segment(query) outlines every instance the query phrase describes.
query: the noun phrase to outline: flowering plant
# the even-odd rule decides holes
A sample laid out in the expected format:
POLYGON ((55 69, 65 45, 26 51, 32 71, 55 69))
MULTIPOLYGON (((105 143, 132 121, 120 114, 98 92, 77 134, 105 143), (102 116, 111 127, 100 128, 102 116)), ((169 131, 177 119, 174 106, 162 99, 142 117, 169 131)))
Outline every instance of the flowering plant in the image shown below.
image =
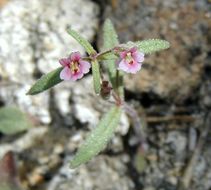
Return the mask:
POLYGON ((123 79, 124 73, 130 73, 134 74, 140 71, 145 54, 147 54, 169 48, 169 44, 167 41, 158 39, 152 39, 134 42, 128 42, 124 44, 119 44, 118 38, 114 28, 110 20, 106 20, 104 24, 103 36, 104 42, 102 51, 98 53, 87 40, 82 37, 82 36, 72 29, 68 29, 68 33, 80 43, 85 49, 89 57, 82 57, 79 52, 73 52, 66 58, 60 59, 59 62, 62 66, 51 72, 41 77, 31 88, 27 94, 34 95, 44 91, 54 86, 63 81, 75 81, 81 79, 91 68, 92 72, 94 88, 95 93, 105 99, 109 99, 110 95, 114 100, 114 105, 102 118, 100 122, 90 134, 83 145, 79 149, 75 156, 70 163, 71 168, 74 168, 90 160, 94 156, 98 154, 106 145, 112 136, 119 122, 122 111, 123 110, 130 113, 130 114, 137 115, 124 101, 123 79), (105 62, 109 77, 109 81, 104 80, 100 71, 101 62, 105 62))

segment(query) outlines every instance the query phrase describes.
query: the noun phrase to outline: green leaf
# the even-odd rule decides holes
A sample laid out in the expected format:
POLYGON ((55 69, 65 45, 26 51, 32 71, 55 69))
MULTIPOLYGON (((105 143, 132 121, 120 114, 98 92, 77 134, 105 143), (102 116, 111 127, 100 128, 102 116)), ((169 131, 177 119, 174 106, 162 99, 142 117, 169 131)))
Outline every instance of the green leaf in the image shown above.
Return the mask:
POLYGON ((114 27, 112 23, 109 19, 106 19, 106 20, 103 27, 103 49, 104 51, 108 49, 112 48, 117 45, 119 44, 118 37, 114 27))
MULTIPOLYGON (((104 56, 109 60, 104 61, 106 65, 108 70, 109 78, 111 82, 112 86, 117 93, 119 93, 122 98, 123 98, 124 94, 123 87, 123 76, 122 72, 118 71, 117 70, 115 61, 116 61, 115 57, 112 53, 111 55, 108 54, 104 56), (117 76, 117 72, 118 72, 118 79, 116 78, 117 76)), ((104 24, 103 29, 103 51, 113 48, 119 44, 118 37, 114 27, 112 23, 109 19, 107 19, 104 24)))
POLYGON ((10 134, 15 134, 22 131, 26 130, 31 127, 31 125, 26 115, 19 110, 18 108, 14 107, 4 107, 0 109, 0 132, 4 133, 5 134, 12 135, 10 134))
POLYGON ((139 51, 143 52, 143 53, 147 54, 162 50, 167 49, 171 46, 170 45, 169 42, 164 40, 158 39, 149 39, 147 40, 140 41, 134 42, 128 42, 127 44, 123 45, 123 47, 126 46, 124 47, 130 48, 136 46, 138 47, 139 51))
POLYGON ((101 86, 101 79, 100 75, 99 64, 97 60, 95 60, 91 62, 92 68, 93 81, 95 93, 98 94, 100 94, 101 86))
POLYGON ((104 149, 108 142, 111 138, 116 128, 117 128, 121 113, 121 108, 115 106, 104 116, 96 128, 90 133, 85 142, 79 149, 72 161, 71 159, 70 166, 71 168, 75 168, 84 163, 88 161, 102 150, 104 149))
POLYGON ((142 153, 139 149, 135 156, 135 161, 134 159, 135 163, 134 161, 135 167, 139 173, 143 172, 146 168, 147 165, 144 153, 142 153))
POLYGON ((139 41, 141 42, 136 42, 137 45, 139 50, 146 54, 162 50, 169 48, 170 46, 169 42, 164 40, 156 39, 148 39, 150 40, 139 41))
POLYGON ((42 76, 30 89, 27 93, 27 95, 34 95, 42 92, 54 86, 63 81, 63 80, 60 79, 60 73, 63 68, 64 67, 60 67, 47 74, 42 76))
POLYGON ((136 46, 139 50, 140 51, 146 54, 152 53, 158 51, 166 49, 168 49, 170 46, 169 42, 165 40, 155 39, 148 39, 150 40, 146 40, 134 42, 129 42, 126 44, 122 44, 121 47, 130 48, 136 46))
POLYGON ((72 29, 68 29, 67 31, 77 42, 78 40, 78 43, 84 47, 86 51, 89 55, 95 55, 96 53, 95 49, 94 49, 90 43, 82 36, 74 30, 72 29))
MULTIPOLYGON (((119 44, 118 37, 116 32, 112 23, 109 19, 107 19, 104 24, 103 29, 103 49, 104 51, 112 48, 119 44)), ((116 86, 115 85, 116 67, 115 60, 109 60, 105 61, 105 62, 108 69, 109 77, 112 84, 112 86, 116 86)), ((107 55, 108 60, 110 57, 111 59, 115 57, 112 55, 107 55)))

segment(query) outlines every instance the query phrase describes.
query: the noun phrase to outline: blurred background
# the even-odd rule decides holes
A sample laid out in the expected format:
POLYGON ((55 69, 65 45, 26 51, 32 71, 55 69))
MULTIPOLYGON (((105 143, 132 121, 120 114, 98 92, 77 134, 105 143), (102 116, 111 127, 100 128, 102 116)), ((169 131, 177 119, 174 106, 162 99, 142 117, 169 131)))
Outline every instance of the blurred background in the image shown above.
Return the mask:
POLYGON ((209 128, 211 123, 211 0, 76 0, 0 0, 0 157, 0 190, 70 190, 180 190, 184 189, 199 190, 211 190, 211 141, 209 128), (146 57, 142 70, 137 75, 125 75, 125 89, 126 101, 134 106, 140 117, 142 129, 147 140, 148 150, 144 152, 140 149, 138 129, 134 128, 131 119, 124 114, 115 136, 104 151, 88 163, 75 170, 69 170, 68 163, 87 134, 98 122, 102 114, 106 112, 109 106, 106 102, 95 96, 92 87, 92 77, 88 75, 78 82, 64 82, 52 89, 36 96, 27 96, 26 93, 32 84, 43 74, 47 73, 59 66, 58 59, 67 56, 72 51, 80 51, 85 54, 83 48, 66 33, 66 28, 70 26, 78 31, 98 49, 102 43, 101 35, 103 22, 106 18, 110 18, 114 24, 118 34, 120 42, 133 41, 151 38, 159 38, 167 40, 171 43, 171 48, 146 57), (4 181, 15 186, 6 189, 1 187, 4 181), (12 118, 9 122, 6 118, 12 118))

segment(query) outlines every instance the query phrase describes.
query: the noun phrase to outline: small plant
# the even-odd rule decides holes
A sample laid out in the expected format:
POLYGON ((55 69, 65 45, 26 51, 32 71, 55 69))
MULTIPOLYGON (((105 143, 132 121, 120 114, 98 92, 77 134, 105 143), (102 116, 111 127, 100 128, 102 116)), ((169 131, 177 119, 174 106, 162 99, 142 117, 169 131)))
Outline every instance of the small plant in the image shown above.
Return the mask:
POLYGON ((79 52, 72 52, 69 57, 60 60, 61 67, 60 67, 41 77, 31 88, 27 94, 34 95, 42 92, 54 86, 63 81, 75 81, 81 79, 85 74, 89 72, 90 68, 92 69, 93 83, 95 93, 106 100, 111 96, 115 99, 113 107, 104 115, 99 123, 93 131, 91 131, 85 142, 79 149, 74 158, 70 162, 70 167, 74 168, 88 161, 102 150, 103 150, 113 134, 118 125, 122 111, 128 109, 124 101, 123 77, 126 73, 130 73, 134 74, 140 71, 145 55, 158 51, 169 48, 169 42, 158 39, 152 39, 134 42, 128 42, 123 44, 119 44, 118 38, 114 28, 110 20, 106 20, 104 24, 103 33, 103 42, 104 40, 102 51, 98 53, 87 40, 82 37, 82 36, 72 29, 68 29, 68 33, 84 47, 88 55, 87 57, 82 57, 79 52), (108 72, 109 81, 104 80, 100 71, 101 63, 104 62, 108 72))

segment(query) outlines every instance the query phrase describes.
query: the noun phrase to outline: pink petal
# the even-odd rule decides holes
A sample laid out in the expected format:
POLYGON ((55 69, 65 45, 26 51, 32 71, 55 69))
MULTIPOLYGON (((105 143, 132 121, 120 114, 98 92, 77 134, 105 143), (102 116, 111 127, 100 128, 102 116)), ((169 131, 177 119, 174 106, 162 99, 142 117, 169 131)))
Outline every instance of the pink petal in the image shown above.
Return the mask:
POLYGON ((70 80, 71 78, 71 72, 69 68, 68 67, 64 67, 62 71, 60 73, 60 79, 65 80, 70 80))
POLYGON ((135 74, 136 73, 140 70, 142 65, 141 64, 136 62, 136 64, 135 62, 132 66, 131 64, 129 68, 129 73, 135 74))
POLYGON ((81 79, 82 78, 84 74, 81 72, 77 72, 79 73, 76 73, 71 76, 71 80, 76 81, 77 79, 81 79))
POLYGON ((129 52, 133 53, 137 52, 137 47, 132 47, 129 51, 129 52))
POLYGON ((124 52, 120 52, 120 58, 123 59, 127 56, 128 51, 122 51, 124 52))
POLYGON ((79 62, 80 65, 80 69, 82 73, 88 73, 90 69, 91 66, 89 62, 81 60, 79 62))
POLYGON ((63 67, 68 66, 68 65, 70 62, 68 58, 62 58, 64 59, 60 59, 59 62, 63 67))
POLYGON ((141 64, 137 62, 135 62, 132 64, 130 64, 123 59, 119 64, 118 69, 121 70, 122 70, 128 73, 132 73, 135 74, 137 72, 141 69, 141 64))
POLYGON ((71 52, 70 58, 71 56, 71 61, 76 62, 78 62, 81 58, 80 52, 73 52, 72 54, 71 52))
POLYGON ((122 70, 126 72, 129 72, 129 64, 123 59, 119 62, 118 69, 121 70, 122 70))
POLYGON ((138 52, 134 52, 132 55, 133 59, 137 62, 139 62, 139 63, 144 61, 144 53, 140 52, 136 51, 138 52))

